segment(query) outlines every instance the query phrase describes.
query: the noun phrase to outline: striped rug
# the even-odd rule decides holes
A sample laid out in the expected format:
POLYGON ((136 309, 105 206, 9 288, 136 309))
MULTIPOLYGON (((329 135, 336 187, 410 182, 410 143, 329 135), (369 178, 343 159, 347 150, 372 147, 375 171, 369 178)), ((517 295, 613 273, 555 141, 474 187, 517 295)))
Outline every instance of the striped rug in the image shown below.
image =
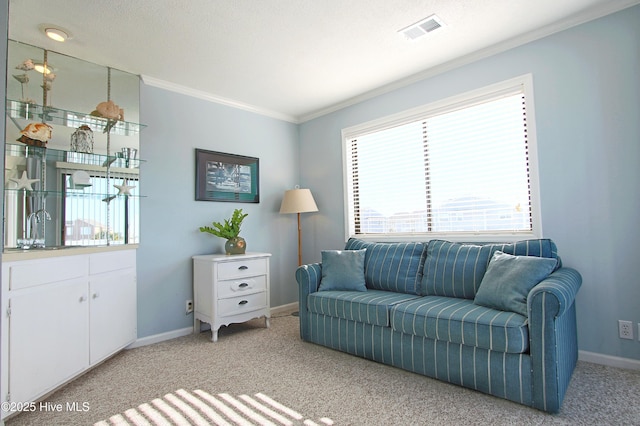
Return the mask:
POLYGON ((334 425, 331 419, 324 417, 317 420, 308 419, 303 414, 276 401, 263 393, 257 393, 253 396, 245 395, 233 396, 226 393, 221 393, 214 395, 201 390, 187 391, 182 388, 174 392, 127 410, 108 419, 95 423, 94 426, 132 426, 167 425, 187 426, 194 425, 200 426, 217 425, 224 426, 228 425, 253 426, 251 425, 270 426, 282 425, 286 426, 303 425, 309 426, 334 425))

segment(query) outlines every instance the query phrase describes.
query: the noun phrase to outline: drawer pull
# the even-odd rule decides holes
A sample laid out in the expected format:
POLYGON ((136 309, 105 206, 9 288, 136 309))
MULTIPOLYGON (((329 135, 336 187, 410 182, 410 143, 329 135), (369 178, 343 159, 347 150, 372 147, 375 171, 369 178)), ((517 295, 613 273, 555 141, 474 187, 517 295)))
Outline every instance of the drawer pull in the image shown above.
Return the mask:
POLYGON ((243 265, 239 267, 238 266, 238 270, 247 270, 248 268, 248 266, 243 265))
POLYGON ((244 305, 248 303, 248 302, 247 300, 243 300, 238 303, 240 305, 244 305))
POLYGON ((244 288, 248 287, 248 283, 244 283, 244 282, 238 285, 239 288, 244 288))

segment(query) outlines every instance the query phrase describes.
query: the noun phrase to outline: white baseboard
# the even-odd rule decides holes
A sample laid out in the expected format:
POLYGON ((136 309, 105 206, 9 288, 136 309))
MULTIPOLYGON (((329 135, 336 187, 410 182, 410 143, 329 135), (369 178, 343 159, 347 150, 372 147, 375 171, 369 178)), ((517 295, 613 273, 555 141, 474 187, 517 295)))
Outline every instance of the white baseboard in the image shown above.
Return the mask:
POLYGON ((640 360, 625 358, 618 357, 602 354, 584 351, 580 350, 578 354, 579 361, 583 361, 609 366, 627 369, 640 370, 640 360))
POLYGON ((188 335, 193 333, 193 327, 187 327, 185 328, 171 331, 154 335, 144 337, 138 339, 130 345, 124 349, 131 349, 152 344, 188 335))
MULTIPOLYGON (((180 337, 193 333, 193 327, 185 327, 187 328, 180 329, 140 338, 125 348, 126 349, 132 349, 180 337)), ((298 302, 288 304, 270 308, 271 315, 274 315, 291 311, 294 311, 298 309, 298 302)))
POLYGON ((275 315, 292 311, 297 311, 299 303, 298 302, 294 302, 294 303, 287 304, 276 307, 270 309, 271 315, 275 315))

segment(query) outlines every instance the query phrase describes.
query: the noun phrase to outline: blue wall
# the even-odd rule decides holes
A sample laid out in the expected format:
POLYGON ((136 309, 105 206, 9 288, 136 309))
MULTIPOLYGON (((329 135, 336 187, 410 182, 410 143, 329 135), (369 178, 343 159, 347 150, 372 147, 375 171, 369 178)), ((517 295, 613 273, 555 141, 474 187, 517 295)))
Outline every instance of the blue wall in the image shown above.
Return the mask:
POLYGON ((278 214, 283 192, 298 183, 298 125, 141 84, 141 122, 148 125, 140 134, 140 158, 146 160, 141 167, 140 193, 145 195, 141 202, 141 241, 138 253, 138 334, 140 338, 193 326, 193 315, 185 315, 185 301, 192 298, 192 270, 191 255, 224 253, 224 239, 199 232, 198 227, 230 217, 235 208, 241 208, 250 215, 244 221, 241 234, 247 241, 248 251, 271 252, 271 307, 296 302, 297 294, 294 273, 297 266, 297 228, 295 216, 278 214), (260 162, 260 204, 195 201, 195 148, 258 157, 260 162))
POLYGON ((301 182, 312 190, 320 209, 320 213, 303 218, 306 233, 304 262, 320 261, 320 250, 344 246, 344 202, 342 177, 341 132, 344 128, 528 73, 533 74, 543 234, 557 242, 564 263, 579 270, 583 276, 583 286, 577 298, 579 346, 582 351, 640 360, 640 345, 637 326, 640 321, 640 277, 637 271, 637 246, 640 240, 637 216, 640 209, 640 5, 458 68, 302 124, 300 128, 301 182), (634 321, 634 341, 618 339, 617 319, 634 321))

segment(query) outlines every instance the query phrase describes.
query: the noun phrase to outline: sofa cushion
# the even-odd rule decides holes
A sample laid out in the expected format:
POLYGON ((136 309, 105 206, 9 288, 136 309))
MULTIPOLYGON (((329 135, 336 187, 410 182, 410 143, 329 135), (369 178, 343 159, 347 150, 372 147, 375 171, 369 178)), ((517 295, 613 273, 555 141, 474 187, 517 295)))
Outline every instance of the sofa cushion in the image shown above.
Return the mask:
POLYGON ((480 285, 488 264, 492 247, 451 242, 439 240, 430 240, 427 247, 427 254, 422 281, 422 295, 431 295, 473 299, 480 285))
POLYGON ((310 312, 361 322, 369 324, 388 327, 390 323, 390 308, 396 304, 417 298, 418 296, 378 290, 370 290, 365 292, 349 291, 330 291, 316 292, 309 294, 307 301, 307 307, 310 312))
POLYGON ((393 307, 391 315, 391 326, 394 330, 404 333, 497 351, 513 353, 524 353, 528 351, 529 343, 529 334, 527 318, 514 312, 506 312, 474 304, 472 300, 439 296, 426 296, 421 298, 398 304, 393 307))
POLYGON ((562 266, 560 257, 558 256, 557 247, 553 241, 549 239, 529 239, 507 244, 498 244, 496 243, 490 244, 491 248, 490 260, 493 255, 496 251, 500 251, 504 253, 519 256, 531 256, 557 259, 557 264, 554 271, 562 266))
POLYGON ((426 253, 424 244, 420 242, 396 243, 376 243, 368 242, 358 239, 352 238, 347 241, 345 249, 350 250, 366 249, 365 260, 365 280, 368 288, 416 295, 420 294, 420 286, 426 253))
POLYGON ((478 245, 436 240, 429 241, 421 286, 421 294, 474 299, 492 256, 496 251, 519 256, 531 256, 557 259, 556 269, 560 267, 561 263, 555 243, 549 239, 532 239, 509 243, 494 243, 478 245))
POLYGON ((528 317, 527 306, 527 297, 530 290, 552 272, 558 263, 556 259, 531 256, 516 256, 497 251, 493 255, 475 298, 474 303, 499 310, 515 312, 528 317))
POLYGON ((360 250, 325 250, 321 252, 322 260, 322 275, 318 291, 338 290, 367 291, 364 274, 364 262, 366 249, 360 250))

